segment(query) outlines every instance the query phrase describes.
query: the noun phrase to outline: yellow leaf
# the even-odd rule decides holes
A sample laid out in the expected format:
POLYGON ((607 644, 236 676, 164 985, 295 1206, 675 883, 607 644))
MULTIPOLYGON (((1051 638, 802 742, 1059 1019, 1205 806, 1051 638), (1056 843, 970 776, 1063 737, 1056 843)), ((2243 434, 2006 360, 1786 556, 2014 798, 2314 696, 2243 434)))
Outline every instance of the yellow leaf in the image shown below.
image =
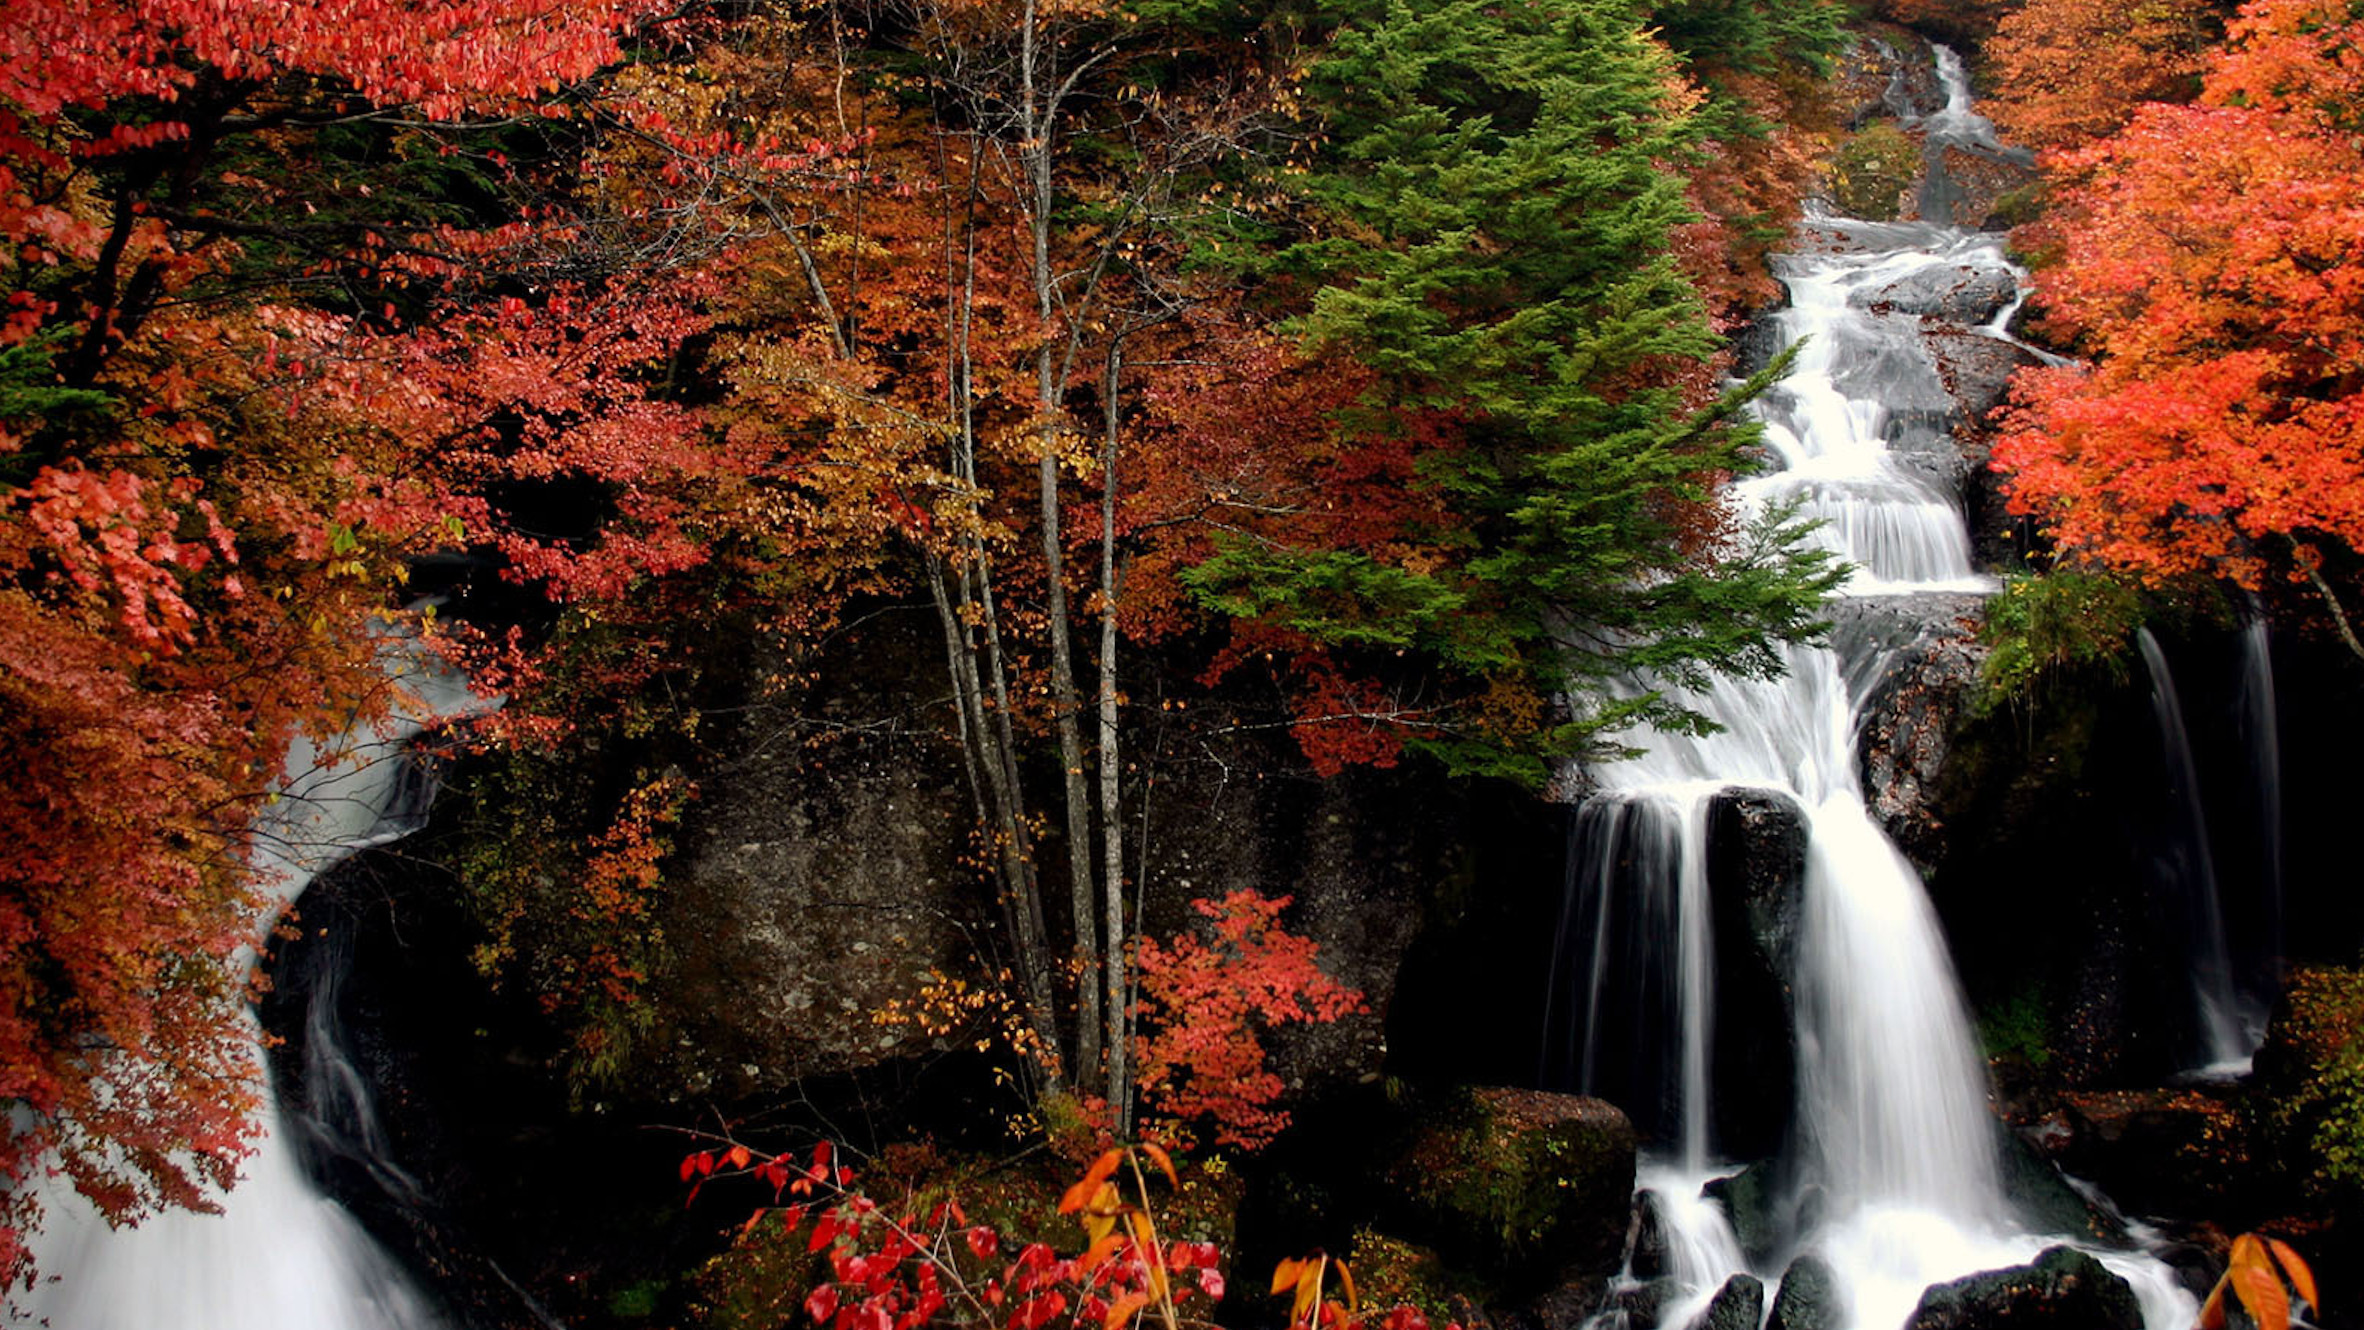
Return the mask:
POLYGON ((2288 1297, 2280 1279, 2270 1269, 2254 1264, 2235 1264, 2228 1273, 2234 1290, 2260 1330, 2288 1330, 2288 1297))
POLYGON ((2300 1298, 2316 1311, 2320 1310, 2316 1285, 2310 1268, 2294 1249, 2277 1239, 2267 1238, 2266 1242, 2300 1298))
POLYGON ((1139 1147, 1164 1174, 1172 1185, 1179 1189, 1180 1185, 1175 1169, 1167 1152, 1157 1145, 1145 1142, 1139 1147))
POLYGON ((1094 1241, 1081 1259, 1080 1270, 1087 1274, 1096 1270, 1118 1251, 1124 1243, 1124 1236, 1109 1232, 1094 1241))
POLYGON ((1283 1259, 1275 1268, 1270 1289, 1271 1294, 1278 1295, 1291 1288, 1296 1284, 1299 1272, 1306 1263, 1295 1259, 1283 1259))
POLYGON ((1292 1325, 1301 1322, 1311 1324, 1310 1318, 1318 1307, 1321 1276, 1327 1257, 1316 1257, 1306 1263, 1299 1276, 1290 1318, 1292 1325))
POLYGON ((1333 1262, 1339 1282, 1344 1294, 1349 1317, 1354 1314, 1358 1302, 1354 1284, 1350 1271, 1346 1263, 1342 1260, 1333 1262))
POLYGON ((1103 1322, 1104 1330, 1112 1330, 1147 1305, 1149 1298, 1144 1294, 1137 1292, 1125 1295, 1110 1306, 1103 1322))

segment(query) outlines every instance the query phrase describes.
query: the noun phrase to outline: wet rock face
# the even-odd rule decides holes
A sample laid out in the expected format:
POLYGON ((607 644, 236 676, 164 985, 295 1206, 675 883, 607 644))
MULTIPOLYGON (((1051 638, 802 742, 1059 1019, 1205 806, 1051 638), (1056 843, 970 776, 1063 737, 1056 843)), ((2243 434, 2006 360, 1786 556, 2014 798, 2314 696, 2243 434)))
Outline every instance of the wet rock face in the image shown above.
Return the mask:
POLYGON ((961 790, 949 778, 958 760, 932 737, 887 735, 839 745, 810 770, 793 746, 776 761, 755 761, 710 779, 684 863, 671 875, 677 885, 666 927, 676 958, 655 995, 671 1036, 658 1053, 677 1092, 739 1094, 785 1086, 798 1077, 850 1070, 929 1050, 934 1040, 913 1023, 881 1024, 875 1016, 892 1003, 908 1005, 941 976, 976 977, 959 925, 974 908, 973 876, 956 861, 969 815, 961 790))
POLYGON ((2141 1330, 2143 1323, 2139 1304, 2126 1280, 2108 1271, 2091 1255, 2061 1245, 2047 1249, 2030 1265, 1977 1274, 1928 1289, 1905 1330, 2080 1330, 2141 1330))

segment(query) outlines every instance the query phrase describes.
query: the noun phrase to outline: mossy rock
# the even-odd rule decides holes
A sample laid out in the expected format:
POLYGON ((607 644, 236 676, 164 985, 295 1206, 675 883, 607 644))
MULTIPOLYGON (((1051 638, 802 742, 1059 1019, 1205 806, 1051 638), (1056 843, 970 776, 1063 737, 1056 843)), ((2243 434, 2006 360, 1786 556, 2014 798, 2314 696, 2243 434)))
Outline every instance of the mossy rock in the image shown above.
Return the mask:
POLYGON ((1826 187, 1830 201, 1842 214, 1874 221, 1896 220, 1922 169, 1921 148, 1892 123, 1877 122, 1849 137, 1836 153, 1828 169, 1826 187))
POLYGON ((1531 1090, 1484 1088, 1464 1092, 1415 1128, 1405 1150, 1388 1171, 1405 1209, 1389 1227, 1434 1247, 1454 1266, 1520 1278, 1613 1273, 1621 1260, 1634 1188, 1637 1136, 1623 1112, 1603 1100, 1531 1090))

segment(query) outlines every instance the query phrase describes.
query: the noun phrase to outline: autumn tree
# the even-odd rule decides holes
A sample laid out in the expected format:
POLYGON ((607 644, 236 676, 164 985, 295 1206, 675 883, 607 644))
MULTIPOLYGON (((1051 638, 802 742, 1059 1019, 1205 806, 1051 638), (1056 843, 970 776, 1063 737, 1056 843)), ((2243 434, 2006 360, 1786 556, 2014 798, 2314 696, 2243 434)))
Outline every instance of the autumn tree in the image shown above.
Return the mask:
POLYGON ((2198 104, 2142 106, 2118 134, 2063 156, 2064 169, 2082 178, 2058 220, 2062 258, 2038 278, 2053 330, 2091 358, 2088 365, 2027 371, 2019 378, 1994 463, 2009 475, 2015 509, 2036 515, 2063 552, 2153 583, 2202 574, 2253 590, 2294 582, 2311 588, 2346 645, 2364 655, 2339 596, 2340 567, 2364 546, 2364 322, 2358 319, 2358 290, 2364 290, 2364 229, 2353 206, 2353 185, 2363 167, 2364 91, 2353 63, 2358 24, 2343 6, 2291 0, 2256 0, 2231 23, 2227 47, 2209 57, 2198 104))
POLYGON ((628 3, 407 3, 299 8, 251 3, 65 4, 32 0, 0 30, 0 219, 9 312, 0 341, 0 721, 20 770, 0 808, 11 847, 0 870, 0 1091, 17 1104, 0 1145, 9 1191, 0 1268, 18 1277, 37 1171, 58 1169, 113 1218, 204 1202, 203 1184, 231 1181, 256 1072, 239 1010, 248 977, 229 966, 261 929, 247 861, 253 819, 296 732, 329 733, 390 704, 376 659, 415 556, 468 545, 560 599, 594 599, 700 556, 676 498, 714 463, 639 371, 686 335, 682 313, 611 288, 582 262, 583 238, 527 224, 503 185, 506 154, 545 132, 545 96, 618 60, 617 35, 656 8, 628 3), (552 542, 511 519, 516 485, 585 478, 614 502, 599 522, 552 542))

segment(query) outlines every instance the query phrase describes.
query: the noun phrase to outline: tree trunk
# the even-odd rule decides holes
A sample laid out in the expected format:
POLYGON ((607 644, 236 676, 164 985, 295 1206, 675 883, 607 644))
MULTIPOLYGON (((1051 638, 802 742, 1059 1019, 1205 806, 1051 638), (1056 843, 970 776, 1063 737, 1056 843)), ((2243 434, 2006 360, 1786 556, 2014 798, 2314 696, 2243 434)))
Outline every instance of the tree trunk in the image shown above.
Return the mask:
POLYGON ((1032 276, 1038 307, 1037 385, 1040 440, 1039 500, 1052 680, 1052 699, 1063 777, 1077 989, 1077 1077, 1090 1077, 1101 1060, 1100 953, 1095 924, 1091 832, 1068 599, 1064 582, 1062 526, 1057 449, 1058 415, 1062 405, 1051 332, 1056 310, 1049 244, 1054 187, 1051 167, 1057 103, 1045 87, 1057 75, 1041 70, 1035 3, 1025 6, 1021 51, 1021 130, 1031 195, 1032 276))
POLYGON ((1126 946, 1129 935, 1125 924, 1117 663, 1116 495, 1120 413, 1118 399, 1122 367, 1122 339, 1109 347, 1103 391, 1105 424, 1099 570, 1101 599, 1098 695, 1098 752, 1100 817, 1102 832, 1102 885, 1106 947, 1103 1008, 1105 1015, 1105 1094, 1119 1140, 1130 1134, 1132 1116, 1129 1092, 1129 1012, 1125 997, 1126 946))

